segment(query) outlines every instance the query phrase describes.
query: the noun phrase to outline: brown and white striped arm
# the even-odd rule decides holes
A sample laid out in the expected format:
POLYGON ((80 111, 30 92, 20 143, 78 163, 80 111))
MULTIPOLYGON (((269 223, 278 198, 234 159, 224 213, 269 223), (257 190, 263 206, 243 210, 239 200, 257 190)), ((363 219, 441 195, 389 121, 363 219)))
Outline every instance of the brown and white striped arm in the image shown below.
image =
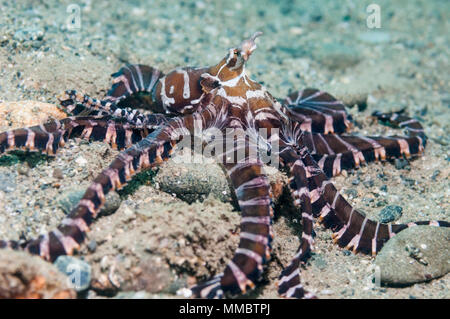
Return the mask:
POLYGON ((315 298, 314 294, 306 291, 302 285, 300 279, 300 264, 306 261, 310 254, 310 252, 313 248, 313 217, 310 192, 308 186, 308 179, 314 172, 305 166, 301 156, 296 153, 294 149, 290 148, 280 153, 284 165, 288 168, 289 182, 289 189, 295 206, 298 207, 301 214, 302 226, 302 234, 299 248, 289 265, 283 269, 278 282, 278 292, 281 296, 289 298, 315 298))
POLYGON ((9 152, 16 150, 35 152, 39 152, 50 156, 54 156, 60 147, 64 146, 68 139, 76 137, 80 137, 89 140, 98 141, 102 141, 109 144, 114 148, 122 150, 143 139, 156 128, 161 125, 155 121, 155 125, 149 125, 143 128, 126 123, 118 123, 110 119, 110 117, 97 117, 89 116, 85 117, 68 118, 60 120, 56 120, 40 125, 0 133, 0 155, 9 152))
POLYGON ((375 161, 382 161, 402 157, 410 158, 412 156, 417 156, 422 154, 424 149, 421 138, 414 136, 407 136, 403 137, 395 136, 388 137, 372 136, 334 135, 330 134, 326 135, 315 133, 304 132, 301 136, 299 143, 307 146, 311 154, 317 162, 320 167, 329 177, 339 175, 342 170, 356 168, 363 164, 375 161))
POLYGON ((314 171, 320 173, 309 176, 309 187, 311 195, 312 207, 313 215, 328 228, 334 230, 333 239, 338 245, 347 249, 352 249, 355 253, 359 251, 369 254, 375 255, 389 239, 402 230, 408 227, 419 225, 429 225, 434 226, 449 227, 450 223, 443 221, 423 221, 405 224, 383 224, 369 219, 352 207, 338 191, 333 184, 325 175, 320 169, 312 157, 309 152, 305 152, 304 163, 306 167, 313 167, 314 171))
POLYGON ((383 113, 376 110, 372 115, 382 122, 395 128, 404 128, 408 136, 414 136, 421 139, 421 143, 425 148, 427 139, 423 128, 419 121, 413 118, 409 117, 404 114, 404 110, 400 110, 402 111, 383 113))
POLYGON ((351 129, 351 116, 346 112, 344 104, 336 99, 328 93, 316 89, 308 88, 303 90, 297 91, 289 95, 282 103, 288 111, 291 119, 302 123, 302 127, 303 131, 327 134, 332 133, 341 134, 351 129))
POLYGON ((97 115, 110 116, 116 120, 124 120, 133 125, 142 127, 154 124, 155 120, 156 119, 166 120, 166 116, 161 114, 144 114, 136 109, 119 107, 117 102, 113 102, 106 100, 98 100, 87 95, 78 92, 74 90, 67 90, 59 98, 61 104, 69 114, 78 116, 89 115, 97 115))
POLYGON ((244 294, 249 289, 254 288, 262 273, 263 265, 270 257, 270 243, 272 239, 271 222, 273 214, 271 203, 271 189, 267 177, 263 171, 263 164, 257 157, 253 157, 249 154, 257 154, 249 150, 256 148, 246 137, 241 136, 237 135, 237 140, 232 151, 217 155, 221 160, 230 180, 237 197, 242 216, 240 228, 240 241, 234 256, 223 272, 211 280, 191 288, 193 296, 199 298, 221 298, 226 293, 233 294, 244 294), (227 159, 232 153, 234 157, 241 151, 245 152, 245 158, 237 162, 227 163, 227 159))

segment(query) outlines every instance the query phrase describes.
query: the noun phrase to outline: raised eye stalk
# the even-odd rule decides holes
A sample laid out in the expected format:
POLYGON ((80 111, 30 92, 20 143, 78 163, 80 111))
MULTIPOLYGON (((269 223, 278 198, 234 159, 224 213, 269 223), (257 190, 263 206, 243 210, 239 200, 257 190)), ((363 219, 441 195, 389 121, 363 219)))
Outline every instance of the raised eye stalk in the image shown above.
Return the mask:
POLYGON ((255 41, 256 38, 263 34, 263 33, 259 31, 254 33, 252 37, 243 41, 238 48, 244 60, 246 61, 248 60, 250 56, 257 47, 255 41))

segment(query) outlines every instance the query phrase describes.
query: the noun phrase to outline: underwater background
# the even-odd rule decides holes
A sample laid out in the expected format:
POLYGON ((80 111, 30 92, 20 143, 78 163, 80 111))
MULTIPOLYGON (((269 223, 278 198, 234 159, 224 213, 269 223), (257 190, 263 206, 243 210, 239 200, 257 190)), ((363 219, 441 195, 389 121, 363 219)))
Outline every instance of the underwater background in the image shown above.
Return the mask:
MULTIPOLYGON (((387 111, 405 109, 408 114, 420 120, 430 140, 424 156, 410 162, 374 163, 335 178, 336 186, 352 204, 377 221, 382 210, 401 210, 397 222, 434 219, 449 220, 450 126, 449 1, 380 1, 302 1, 298 0, 158 1, 6 1, 0 0, 0 132, 41 122, 52 116, 59 116, 57 95, 68 89, 74 89, 98 98, 103 97, 110 86, 110 75, 128 62, 152 65, 165 72, 180 66, 203 66, 216 64, 234 46, 257 31, 265 33, 257 41, 258 47, 246 67, 251 77, 264 85, 275 97, 283 98, 292 90, 310 87, 323 89, 346 103, 356 123, 355 131, 364 134, 394 135, 400 132, 380 125, 369 117, 374 110, 387 111), (25 99, 33 102, 11 104, 25 99)), ((79 296, 85 298, 176 297, 177 290, 221 271, 237 246, 239 229, 239 212, 234 210, 225 177, 217 165, 209 164, 203 167, 169 161, 156 172, 141 174, 123 191, 111 195, 105 215, 92 226, 88 243, 76 257, 89 268, 87 288, 79 296)), ((16 239, 34 237, 57 226, 92 180, 118 153, 107 145, 73 140, 53 159, 15 154, 0 158, 0 238, 16 239)), ((367 256, 351 254, 331 243, 331 231, 316 226, 316 251, 302 271, 302 283, 321 298, 450 298, 450 274, 426 283, 419 283, 402 288, 372 286, 371 282, 374 260, 367 256)), ((277 298, 275 283, 282 266, 287 264, 297 248, 301 227, 290 206, 279 201, 279 212, 274 225, 275 239, 272 259, 264 276, 262 286, 250 295, 254 298, 277 298)), ((1 252, 0 268, 9 269, 16 257, 10 252, 1 252)), ((271 178, 282 183, 287 179, 282 173, 273 173, 271 178)), ((430 253, 446 257, 449 250, 430 253)), ((39 263, 30 257, 28 264, 39 263)))

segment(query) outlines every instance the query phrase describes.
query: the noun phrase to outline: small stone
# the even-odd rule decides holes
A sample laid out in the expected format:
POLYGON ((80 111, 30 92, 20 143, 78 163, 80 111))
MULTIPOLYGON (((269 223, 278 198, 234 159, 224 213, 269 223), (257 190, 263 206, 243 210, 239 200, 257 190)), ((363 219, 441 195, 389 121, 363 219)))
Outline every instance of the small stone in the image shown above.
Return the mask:
POLYGON ((394 164, 397 170, 398 169, 403 169, 409 165, 409 162, 406 160, 402 158, 397 158, 396 160, 395 158, 394 164))
POLYGON ((300 35, 304 33, 304 29, 300 27, 291 27, 289 30, 289 32, 293 35, 300 35))
POLYGON ((450 263, 448 262, 450 254, 450 229, 444 227, 424 226, 416 226, 405 229, 389 240, 382 249, 376 258, 375 263, 380 269, 380 278, 382 283, 390 285, 402 285, 418 283, 440 277, 450 272, 450 263), (427 245, 425 250, 422 245, 427 245))
POLYGON ((59 179, 63 179, 64 177, 62 170, 59 168, 55 168, 53 171, 53 177, 59 179))
POLYGON ((91 280, 91 266, 84 261, 74 257, 68 256, 59 256, 56 260, 54 264, 58 269, 60 271, 68 276, 70 285, 78 292, 83 291, 89 288, 91 280))
POLYGON ((356 178, 352 180, 352 184, 355 185, 359 185, 360 181, 359 178, 356 178))
POLYGON ((358 192, 354 189, 347 189, 343 192, 350 197, 355 198, 358 196, 358 192))
POLYGON ((95 252, 95 251, 97 247, 97 242, 95 240, 91 240, 87 245, 88 250, 91 252, 95 252))
POLYGON ((17 171, 20 175, 29 176, 29 174, 30 170, 28 165, 24 164, 25 165, 19 165, 17 169, 17 171))
POLYGON ((390 205, 385 207, 381 210, 381 211, 378 216, 379 221, 383 223, 387 223, 395 221, 399 219, 402 215, 402 207, 400 206, 394 205, 390 205))
POLYGON ((365 180, 363 183, 363 185, 367 188, 373 187, 374 185, 374 181, 371 179, 367 179, 369 180, 365 180))
POLYGON ((435 170, 432 175, 431 178, 433 181, 436 181, 437 176, 439 176, 441 172, 440 170, 435 170))
POLYGON ((80 156, 76 159, 75 160, 75 161, 78 165, 83 167, 84 166, 88 163, 86 159, 84 157, 80 156))
POLYGON ((381 200, 377 202, 376 206, 378 207, 382 207, 387 205, 387 201, 385 199, 381 199, 381 200))

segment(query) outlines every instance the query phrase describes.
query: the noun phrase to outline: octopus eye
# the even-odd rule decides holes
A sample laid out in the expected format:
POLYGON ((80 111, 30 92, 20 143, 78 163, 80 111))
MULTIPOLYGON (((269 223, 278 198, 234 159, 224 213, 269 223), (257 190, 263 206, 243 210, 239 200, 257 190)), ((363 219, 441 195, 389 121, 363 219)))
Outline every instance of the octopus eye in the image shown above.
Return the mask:
POLYGON ((235 50, 235 56, 236 54, 239 58, 241 56, 241 52, 239 50, 235 50))

